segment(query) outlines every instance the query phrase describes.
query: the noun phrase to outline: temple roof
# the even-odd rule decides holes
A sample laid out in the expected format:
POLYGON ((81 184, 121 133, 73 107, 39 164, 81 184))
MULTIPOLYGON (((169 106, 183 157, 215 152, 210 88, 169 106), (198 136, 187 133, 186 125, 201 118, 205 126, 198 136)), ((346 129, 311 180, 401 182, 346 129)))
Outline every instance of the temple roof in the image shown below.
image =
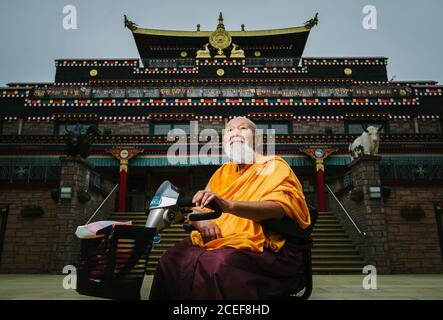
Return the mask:
MULTIPOLYGON (((313 19, 307 20, 303 26, 277 29, 259 30, 244 30, 242 25, 242 31, 226 31, 232 38, 232 43, 235 44, 244 51, 246 57, 301 57, 303 53, 310 31, 318 22, 318 14, 313 19)), ((190 31, 168 30, 141 28, 136 24, 131 21, 125 15, 125 26, 130 29, 134 37, 141 59, 172 58, 180 57, 195 58, 197 51, 209 42, 209 38, 213 35, 215 31, 190 31)), ((220 15, 216 32, 221 28, 224 32, 223 18, 221 14, 220 15)), ((233 45, 229 45, 227 49, 231 49, 233 45)))

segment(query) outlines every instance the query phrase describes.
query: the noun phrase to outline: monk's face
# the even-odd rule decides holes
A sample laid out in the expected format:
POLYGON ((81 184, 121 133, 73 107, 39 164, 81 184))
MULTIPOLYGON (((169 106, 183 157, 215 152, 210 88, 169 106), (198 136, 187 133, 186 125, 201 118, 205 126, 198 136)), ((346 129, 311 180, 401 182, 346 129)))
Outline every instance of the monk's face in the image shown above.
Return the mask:
POLYGON ((247 119, 243 118, 234 118, 227 124, 224 133, 223 144, 225 152, 230 159, 234 162, 244 164, 249 163, 253 163, 255 159, 254 148, 254 133, 255 129, 253 123, 247 119))

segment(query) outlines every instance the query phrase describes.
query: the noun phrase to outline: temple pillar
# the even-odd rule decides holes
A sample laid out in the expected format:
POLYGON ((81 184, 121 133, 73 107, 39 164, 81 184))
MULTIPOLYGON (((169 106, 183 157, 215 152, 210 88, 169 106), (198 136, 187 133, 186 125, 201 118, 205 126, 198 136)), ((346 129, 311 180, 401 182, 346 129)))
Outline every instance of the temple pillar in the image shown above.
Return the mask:
POLYGON ((324 212, 327 210, 326 203, 325 189, 324 186, 325 185, 324 180, 324 168, 323 159, 316 159, 316 185, 318 196, 319 210, 320 212, 324 212))
POLYGON ((120 179, 119 197, 118 200, 118 212, 124 212, 126 207, 127 184, 127 171, 128 169, 127 162, 121 162, 120 165, 120 171, 119 169, 120 179))
POLYGON ((327 211, 325 187, 324 176, 324 160, 330 155, 339 149, 332 149, 310 148, 304 148, 302 149, 298 149, 302 152, 308 155, 315 161, 316 179, 317 199, 318 197, 319 212, 323 212, 327 211))
POLYGON ((118 201, 118 212, 124 212, 126 209, 127 185, 128 166, 129 160, 136 157, 136 156, 144 151, 140 149, 111 149, 106 151, 114 156, 118 160, 120 165, 119 170, 120 179, 118 201))

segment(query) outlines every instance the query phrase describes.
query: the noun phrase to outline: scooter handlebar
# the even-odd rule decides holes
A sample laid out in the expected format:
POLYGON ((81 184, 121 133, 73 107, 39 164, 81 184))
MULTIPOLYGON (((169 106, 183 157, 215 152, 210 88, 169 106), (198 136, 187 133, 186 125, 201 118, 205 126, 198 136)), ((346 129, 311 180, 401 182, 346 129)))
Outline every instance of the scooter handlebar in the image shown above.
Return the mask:
MULTIPOLYGON (((222 212, 222 211, 218 204, 214 201, 213 201, 207 206, 213 210, 213 212, 205 213, 194 213, 189 215, 188 218, 190 221, 194 221, 207 220, 215 219, 221 216, 222 212)), ((191 207, 195 206, 193 202, 192 201, 193 197, 180 197, 177 201, 177 205, 181 207, 191 207)))
POLYGON ((195 206, 193 202, 192 201, 193 197, 187 196, 180 196, 177 200, 177 205, 180 207, 193 207, 195 206))

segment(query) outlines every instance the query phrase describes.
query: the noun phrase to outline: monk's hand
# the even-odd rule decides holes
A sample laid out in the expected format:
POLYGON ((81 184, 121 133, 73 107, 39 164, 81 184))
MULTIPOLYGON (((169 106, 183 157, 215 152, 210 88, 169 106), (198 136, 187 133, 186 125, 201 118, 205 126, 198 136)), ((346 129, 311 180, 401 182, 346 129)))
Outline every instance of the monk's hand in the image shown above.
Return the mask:
POLYGON ((190 223, 197 228, 201 235, 204 242, 206 243, 208 242, 222 237, 221 232, 218 226, 214 223, 210 221, 195 221, 190 223))
POLYGON ((219 196, 218 195, 206 190, 200 190, 194 195, 193 200, 194 205, 199 208, 204 208, 208 206, 212 201, 215 201, 223 212, 230 212, 231 208, 231 202, 227 200, 225 200, 219 196))

